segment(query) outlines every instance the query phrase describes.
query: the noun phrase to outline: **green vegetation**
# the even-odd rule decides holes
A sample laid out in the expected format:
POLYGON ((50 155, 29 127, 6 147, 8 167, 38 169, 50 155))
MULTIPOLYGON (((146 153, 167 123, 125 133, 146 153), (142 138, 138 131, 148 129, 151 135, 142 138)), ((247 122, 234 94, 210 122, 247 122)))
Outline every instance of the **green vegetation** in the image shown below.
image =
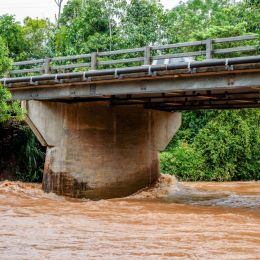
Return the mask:
MULTIPOLYGON (((12 15, 0 16, 0 77, 9 69, 12 60, 21 60, 33 58, 44 58, 48 56, 69 55, 87 53, 98 50, 103 51, 124 48, 131 48, 149 45, 206 39, 212 37, 227 37, 250 33, 260 34, 260 5, 258 0, 189 0, 181 3, 171 10, 165 10, 158 0, 70 0, 65 6, 60 18, 58 26, 47 20, 26 18, 23 24, 18 23, 12 15)), ((241 180, 260 179, 260 115, 258 109, 242 109, 244 110, 183 112, 183 126, 165 151, 161 153, 161 166, 163 172, 177 175, 181 180, 241 180)), ((22 122, 19 127, 15 126, 16 134, 10 144, 16 156, 16 165, 15 170, 18 178, 27 181, 37 181, 41 179, 44 154, 32 133, 22 122)), ((7 89, 0 86, 0 130, 5 128, 6 123, 10 126, 10 120, 15 115, 21 118, 22 112, 17 102, 9 103, 10 95, 7 89)), ((0 164, 3 164, 2 159, 3 150, 0 150, 0 164)), ((0 135, 0 143, 4 137, 0 135)))
POLYGON ((41 181, 42 177, 43 168, 44 160, 44 150, 37 141, 34 135, 26 124, 23 122, 15 120, 10 120, 0 125, 0 178, 2 174, 7 177, 11 179, 17 179, 22 181, 26 181, 33 182, 41 181))
MULTIPOLYGON (((0 85, 0 123, 7 121, 12 115, 16 115, 19 118, 21 118, 21 112, 20 107, 18 102, 8 102, 8 101, 11 97, 10 93, 7 89, 0 85)), ((0 35, 0 77, 4 76, 4 73, 10 68, 11 64, 11 60, 9 57, 9 51, 2 37, 0 35)))
POLYGON ((203 127, 203 123, 198 130, 197 119, 202 115, 196 116, 196 112, 189 112, 184 114, 184 123, 181 129, 176 136, 176 140, 169 145, 166 151, 161 154, 161 162, 162 172, 174 174, 183 180, 206 180, 223 181, 260 179, 260 151, 259 147, 260 141, 260 110, 252 109, 245 109, 241 110, 212 112, 204 112, 204 119, 208 117, 208 121, 203 127))
MULTIPOLYGON (((40 181, 42 177, 42 173, 44 158, 44 154, 43 149, 36 140, 34 135, 29 128, 22 122, 24 111, 22 110, 19 102, 10 102, 11 95, 8 89, 0 85, 0 178, 2 172, 8 172, 7 176, 11 178, 15 177, 20 180, 27 181, 40 181)), ((5 72, 10 69, 12 59, 20 59, 26 57, 30 53, 28 47, 30 47, 32 51, 37 41, 42 35, 39 30, 37 33, 38 37, 37 38, 33 32, 34 25, 30 24, 31 19, 26 19, 24 28, 16 22, 12 16, 5 15, 0 17, 0 77, 5 77, 5 72), (28 45, 29 37, 34 38, 34 44, 28 45)), ((41 48, 34 52, 35 58, 42 50, 41 48)))
POLYGON ((13 141, 13 146, 16 156, 17 160, 16 175, 19 180, 33 182, 41 181, 43 172, 43 167, 45 155, 44 151, 34 135, 31 131, 28 126, 20 125, 19 128, 18 134, 13 141))

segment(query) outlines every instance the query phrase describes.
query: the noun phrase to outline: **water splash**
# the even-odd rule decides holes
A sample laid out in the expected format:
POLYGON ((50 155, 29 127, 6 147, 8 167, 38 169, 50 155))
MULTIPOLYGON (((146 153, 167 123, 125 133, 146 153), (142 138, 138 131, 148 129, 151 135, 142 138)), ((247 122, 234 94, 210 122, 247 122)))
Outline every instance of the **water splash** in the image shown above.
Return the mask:
MULTIPOLYGON (((158 199, 164 201, 168 203, 187 204, 191 205, 214 206, 221 207, 244 208, 260 208, 260 199, 259 195, 255 196, 251 195, 236 194, 235 192, 227 191, 224 189, 220 191, 203 191, 193 187, 188 187, 178 181, 176 177, 168 175, 161 175, 157 182, 155 183, 153 187, 143 190, 129 197, 131 199, 158 199)), ((234 185, 234 182, 229 184, 234 185)))
POLYGON ((12 193, 17 195, 18 194, 21 196, 25 196, 34 199, 39 199, 43 198, 50 199, 59 200, 63 200, 64 198, 53 193, 45 193, 42 189, 41 187, 42 185, 38 183, 26 183, 18 181, 3 181, 1 182, 0 183, 0 192, 12 193))

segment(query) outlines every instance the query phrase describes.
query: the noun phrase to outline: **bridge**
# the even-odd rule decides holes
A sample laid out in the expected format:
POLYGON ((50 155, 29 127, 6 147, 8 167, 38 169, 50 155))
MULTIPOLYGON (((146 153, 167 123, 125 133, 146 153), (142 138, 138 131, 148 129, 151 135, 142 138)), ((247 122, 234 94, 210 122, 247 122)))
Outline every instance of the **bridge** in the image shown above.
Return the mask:
POLYGON ((259 99, 260 79, 260 62, 258 35, 245 35, 228 38, 210 39, 199 41, 103 52, 95 52, 88 54, 15 62, 8 76, 0 81, 6 87, 10 89, 13 100, 22 100, 23 107, 27 110, 26 120, 41 143, 47 147, 47 152, 44 172, 43 187, 45 191, 73 197, 108 198, 128 195, 154 182, 159 177, 159 166, 158 151, 164 150, 168 143, 181 125, 181 114, 177 111, 203 109, 220 109, 260 107, 259 99), (187 62, 179 61, 182 56, 187 62))

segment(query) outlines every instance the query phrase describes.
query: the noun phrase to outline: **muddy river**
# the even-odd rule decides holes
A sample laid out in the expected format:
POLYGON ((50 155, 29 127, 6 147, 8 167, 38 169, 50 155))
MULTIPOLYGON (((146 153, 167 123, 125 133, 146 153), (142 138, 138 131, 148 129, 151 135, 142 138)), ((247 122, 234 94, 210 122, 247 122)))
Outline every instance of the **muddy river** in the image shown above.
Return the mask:
POLYGON ((0 182, 0 259, 163 259, 260 259, 260 182, 220 183, 178 183, 173 177, 162 177, 154 188, 142 191, 128 198, 96 201, 84 200, 75 200, 57 196, 53 194, 44 194, 39 184, 27 184, 16 182, 0 182))

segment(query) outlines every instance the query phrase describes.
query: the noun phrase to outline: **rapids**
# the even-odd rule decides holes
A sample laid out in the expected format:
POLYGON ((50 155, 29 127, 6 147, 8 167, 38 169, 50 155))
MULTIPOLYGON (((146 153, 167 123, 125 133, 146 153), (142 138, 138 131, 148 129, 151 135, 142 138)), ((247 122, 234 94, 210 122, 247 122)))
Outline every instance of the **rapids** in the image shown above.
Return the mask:
POLYGON ((220 183, 208 182, 186 183, 179 183, 175 178, 168 176, 162 176, 153 188, 146 189, 126 198, 96 201, 73 199, 58 196, 54 194, 45 194, 41 189, 41 185, 5 181, 0 183, 0 259, 237 259, 260 259, 260 182, 242 182, 220 183))

